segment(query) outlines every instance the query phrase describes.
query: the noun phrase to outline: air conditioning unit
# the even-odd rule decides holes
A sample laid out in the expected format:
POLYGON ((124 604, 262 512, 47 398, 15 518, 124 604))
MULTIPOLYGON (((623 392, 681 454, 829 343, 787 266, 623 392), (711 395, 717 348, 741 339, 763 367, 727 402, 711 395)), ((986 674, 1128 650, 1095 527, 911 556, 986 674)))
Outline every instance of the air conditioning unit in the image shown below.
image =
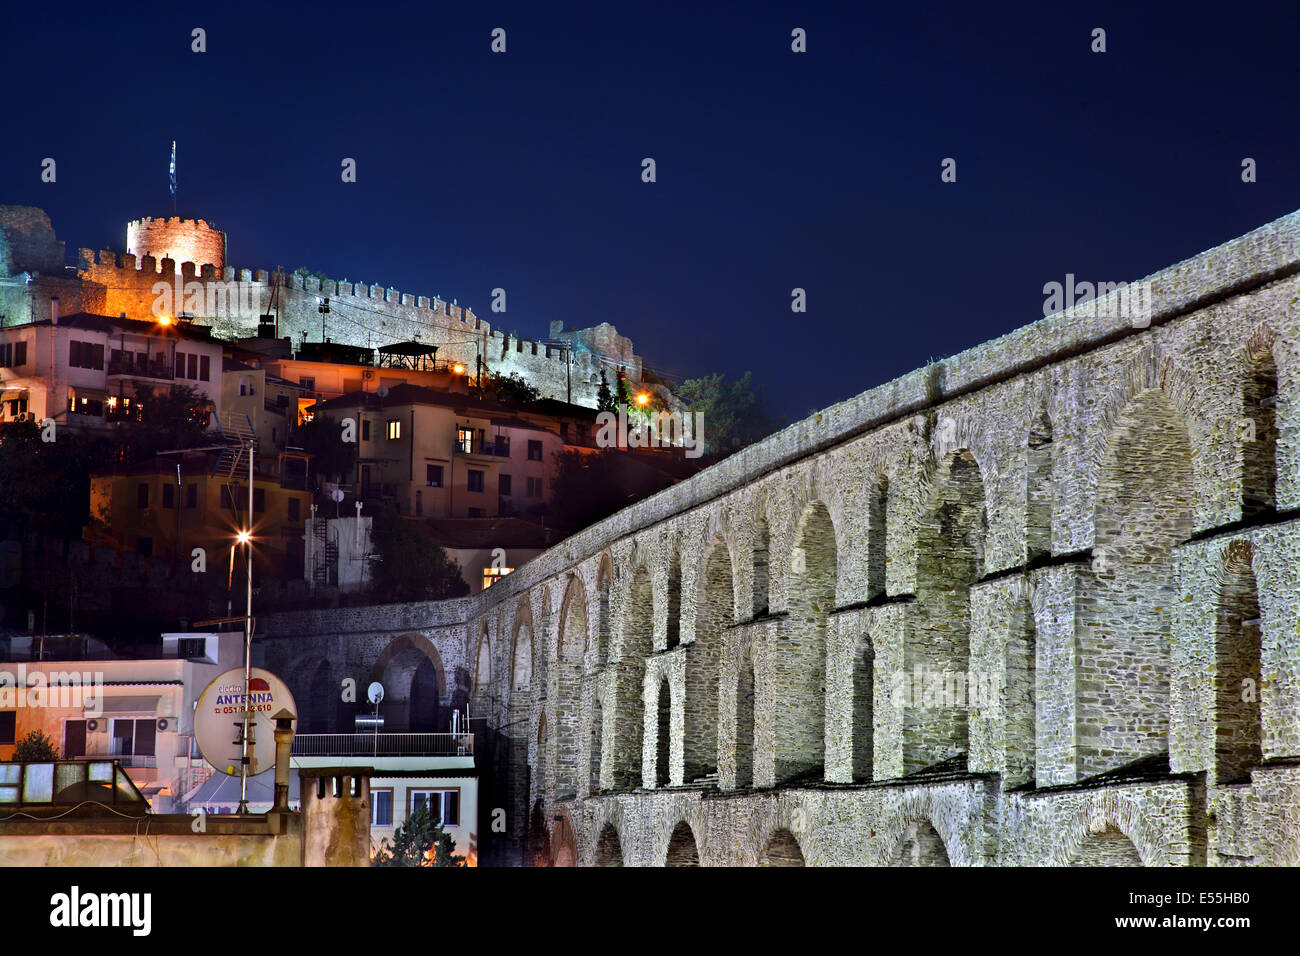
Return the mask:
POLYGON ((99 720, 91 719, 87 721, 86 727, 88 732, 94 732, 98 730, 99 726, 99 720))
POLYGON ((160 718, 157 722, 157 727, 158 731, 163 732, 167 731, 171 726, 175 718, 160 718))

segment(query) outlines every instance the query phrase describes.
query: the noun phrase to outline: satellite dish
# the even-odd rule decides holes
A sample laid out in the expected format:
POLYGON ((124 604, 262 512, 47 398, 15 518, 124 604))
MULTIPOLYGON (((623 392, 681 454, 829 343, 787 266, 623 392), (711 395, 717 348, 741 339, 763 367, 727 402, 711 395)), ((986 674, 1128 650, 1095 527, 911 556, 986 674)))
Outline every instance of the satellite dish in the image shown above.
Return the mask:
MULTIPOLYGON (((244 669, 236 668, 223 673, 213 680, 199 697, 194 714, 194 735, 204 759, 215 769, 230 776, 240 776, 239 763, 242 748, 236 739, 244 708, 244 669)), ((250 755, 249 777, 274 768, 276 723, 273 715, 286 707, 292 715, 297 713, 296 703, 286 685, 272 673, 260 668, 251 668, 249 688, 254 715, 250 727, 254 743, 250 755)))
POLYGON ((377 396, 382 399, 386 397, 389 393, 389 389, 387 385, 382 385, 377 388, 376 393, 377 396))
POLYGON ((345 497, 345 493, 340 489, 336 488, 331 493, 330 497, 337 503, 341 503, 345 497))
POLYGON ((376 681, 370 684, 367 692, 368 700, 373 704, 377 705, 384 699, 384 687, 380 682, 376 681))

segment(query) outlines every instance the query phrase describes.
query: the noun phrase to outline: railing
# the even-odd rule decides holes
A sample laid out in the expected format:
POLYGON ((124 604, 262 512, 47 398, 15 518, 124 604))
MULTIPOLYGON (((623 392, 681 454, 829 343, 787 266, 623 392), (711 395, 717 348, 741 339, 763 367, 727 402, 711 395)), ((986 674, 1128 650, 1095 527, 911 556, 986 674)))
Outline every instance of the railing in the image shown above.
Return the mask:
POLYGON ((355 733, 351 734, 297 734, 292 741, 292 754, 296 756, 347 756, 360 755, 383 756, 473 756, 473 734, 429 733, 383 733, 375 734, 355 733))
POLYGON ((171 380, 175 378, 174 370, 170 364, 165 362, 151 362, 143 363, 119 357, 109 359, 107 375, 124 375, 139 376, 171 380))
POLYGON ((157 768, 157 757, 153 755, 140 755, 117 753, 108 754, 112 759, 118 762, 120 766, 128 769, 157 768))

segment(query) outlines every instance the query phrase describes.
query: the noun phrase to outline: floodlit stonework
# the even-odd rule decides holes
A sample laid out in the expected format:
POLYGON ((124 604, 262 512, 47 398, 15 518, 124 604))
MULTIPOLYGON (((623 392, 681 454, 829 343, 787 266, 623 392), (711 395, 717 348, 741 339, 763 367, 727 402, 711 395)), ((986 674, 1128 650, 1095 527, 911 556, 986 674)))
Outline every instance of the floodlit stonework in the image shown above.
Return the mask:
POLYGON ((497 862, 594 865, 1260 865, 1300 863, 1300 446, 1298 332, 1300 212, 1151 276, 1152 321, 1138 325, 1076 306, 817 413, 694 477, 564 541, 476 597, 435 604, 281 615, 267 623, 266 664, 289 679, 297 697, 342 723, 335 688, 348 676, 363 684, 391 667, 394 640, 432 660, 441 702, 467 701, 500 741, 498 796, 508 813, 497 862))

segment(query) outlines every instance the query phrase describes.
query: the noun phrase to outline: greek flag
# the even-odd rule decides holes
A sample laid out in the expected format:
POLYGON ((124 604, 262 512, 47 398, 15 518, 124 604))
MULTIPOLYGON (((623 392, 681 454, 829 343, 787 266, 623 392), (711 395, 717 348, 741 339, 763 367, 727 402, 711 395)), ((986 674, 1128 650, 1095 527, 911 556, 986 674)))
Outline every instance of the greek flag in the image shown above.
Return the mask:
POLYGON ((170 194, 174 197, 176 189, 176 142, 173 141, 171 149, 171 155, 169 171, 170 181, 170 194))

